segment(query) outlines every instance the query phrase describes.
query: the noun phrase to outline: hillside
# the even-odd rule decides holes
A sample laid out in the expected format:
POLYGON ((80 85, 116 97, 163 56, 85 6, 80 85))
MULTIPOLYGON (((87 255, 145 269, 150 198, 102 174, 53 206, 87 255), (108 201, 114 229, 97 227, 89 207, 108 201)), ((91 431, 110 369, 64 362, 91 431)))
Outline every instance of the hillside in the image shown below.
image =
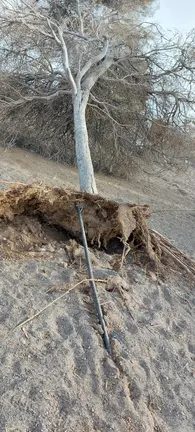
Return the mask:
MULTIPOLYGON (((194 277, 188 277, 179 269, 173 271, 167 266, 167 274, 162 277, 157 273, 135 263, 130 254, 121 270, 116 270, 114 263, 117 256, 107 254, 104 250, 90 249, 90 253, 100 299, 112 347, 112 356, 108 355, 104 347, 102 336, 89 289, 82 245, 71 239, 64 231, 50 226, 37 216, 19 215, 12 221, 0 220, 1 261, 0 300, 1 305, 0 336, 1 375, 0 430, 4 432, 162 432, 192 432, 195 427, 195 364, 195 346, 194 342, 195 316, 194 277)), ((175 245, 194 258, 195 245, 194 230, 195 211, 194 206, 194 170, 192 166, 187 173, 173 176, 167 172, 157 176, 136 175, 130 182, 100 175, 96 176, 100 194, 113 200, 150 204, 153 210, 150 225, 171 239, 175 245)), ((0 147, 1 163, 0 189, 13 187, 11 182, 26 183, 42 182, 46 184, 66 188, 78 188, 77 173, 75 169, 49 161, 31 153, 15 148, 5 151, 0 147)))

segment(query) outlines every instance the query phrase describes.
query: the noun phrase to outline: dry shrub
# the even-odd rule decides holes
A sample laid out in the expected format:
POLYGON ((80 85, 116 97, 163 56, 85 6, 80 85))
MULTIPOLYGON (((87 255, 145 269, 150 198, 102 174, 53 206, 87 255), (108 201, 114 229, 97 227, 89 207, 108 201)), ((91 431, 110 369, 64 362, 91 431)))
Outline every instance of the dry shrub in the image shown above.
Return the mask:
MULTIPOLYGON (((94 87, 86 112, 86 119, 89 136, 89 142, 94 168, 97 171, 128 178, 136 170, 135 157, 140 151, 140 144, 146 135, 145 124, 140 113, 145 105, 146 97, 142 87, 133 85, 127 89, 119 83, 110 83, 103 77, 94 87), (109 106, 105 105, 109 100, 109 106)), ((0 138, 3 145, 8 147, 14 145, 31 150, 48 158, 61 162, 65 162, 72 165, 76 165, 76 161, 74 137, 73 110, 70 96, 65 96, 48 103, 34 101, 13 108, 3 105, 0 114, 0 138)), ((24 95, 26 91, 24 82, 12 77, 5 77, 4 86, 1 91, 8 98, 16 99, 16 91, 24 95)))
POLYGON ((144 151, 144 159, 151 163, 156 163, 166 167, 175 168, 179 170, 184 170, 188 167, 190 162, 193 155, 195 141, 191 132, 186 130, 186 134, 178 128, 172 126, 168 124, 162 120, 154 119, 150 128, 148 136, 149 144, 148 148, 144 151))
MULTIPOLYGON (((33 151, 47 158, 72 165, 76 165, 76 161, 74 137, 74 129, 72 117, 72 106, 61 99, 50 104, 35 103, 12 110, 1 115, 1 125, 0 137, 2 145, 6 147, 10 147, 14 145, 33 151)), ((89 141, 92 158, 95 171, 102 172, 128 178, 136 168, 133 157, 136 153, 135 138, 134 130, 128 132, 128 140, 126 131, 121 130, 121 137, 115 140, 112 124, 106 118, 102 119, 98 114, 88 108, 87 116, 87 120, 89 136, 89 141)))

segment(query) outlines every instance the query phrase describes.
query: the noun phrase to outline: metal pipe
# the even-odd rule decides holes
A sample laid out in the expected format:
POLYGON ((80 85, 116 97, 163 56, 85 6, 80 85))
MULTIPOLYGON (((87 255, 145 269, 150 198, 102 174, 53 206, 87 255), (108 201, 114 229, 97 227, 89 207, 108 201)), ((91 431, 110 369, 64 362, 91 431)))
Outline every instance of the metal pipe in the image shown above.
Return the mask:
POLYGON ((98 295, 94 279, 92 267, 87 242, 82 215, 82 207, 78 205, 76 205, 76 209, 77 209, 80 226, 82 235, 83 243, 85 254, 86 262, 89 276, 90 280, 91 278, 90 285, 92 292, 93 299, 97 313, 99 321, 102 327, 104 334, 104 341, 105 347, 108 353, 111 355, 111 348, 109 338, 106 327, 104 319, 102 310, 98 296, 98 295))

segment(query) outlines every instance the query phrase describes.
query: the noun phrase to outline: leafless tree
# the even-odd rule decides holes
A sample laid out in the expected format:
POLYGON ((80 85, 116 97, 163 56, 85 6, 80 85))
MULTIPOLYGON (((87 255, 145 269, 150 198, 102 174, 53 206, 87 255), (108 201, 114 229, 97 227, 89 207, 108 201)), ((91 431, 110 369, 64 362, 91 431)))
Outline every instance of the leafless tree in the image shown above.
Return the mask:
MULTIPOLYGON (((46 81, 46 90, 29 87, 27 94, 15 91, 16 99, 11 101, 8 96, 1 99, 2 103, 17 106, 35 100, 49 101, 62 95, 71 98, 73 106, 74 125, 77 163, 79 172, 81 190, 96 193, 97 191, 89 148, 86 120, 86 109, 92 88, 101 76, 120 58, 128 54, 128 47, 124 48, 125 42, 120 40, 118 28, 123 27, 127 24, 121 21, 116 11, 100 5, 95 6, 93 2, 75 0, 67 2, 43 2, 38 8, 32 1, 15 0, 3 2, 1 20, 2 37, 1 45, 5 55, 4 61, 4 72, 21 74, 26 76, 34 74, 44 88, 44 81, 46 81)), ((26 89, 29 84, 27 77, 26 89)))
POLYGON ((89 107, 98 115, 108 119, 112 126, 115 147, 117 147, 117 139, 129 143, 132 129, 141 148, 146 141, 147 132, 151 126, 151 120, 157 118, 184 130, 187 118, 191 117, 193 108, 194 58, 194 32, 183 40, 177 35, 166 36, 153 24, 131 20, 133 3, 123 1, 124 8, 119 8, 117 1, 99 1, 59 0, 31 1, 7 0, 2 2, 2 11, 0 19, 1 28, 0 32, 1 74, 2 93, 0 103, 4 110, 9 107, 17 109, 37 101, 46 103, 63 98, 73 106, 73 113, 76 154, 81 190, 97 193, 89 145, 86 117, 86 108, 89 107), (133 110, 135 104, 138 110, 133 110))

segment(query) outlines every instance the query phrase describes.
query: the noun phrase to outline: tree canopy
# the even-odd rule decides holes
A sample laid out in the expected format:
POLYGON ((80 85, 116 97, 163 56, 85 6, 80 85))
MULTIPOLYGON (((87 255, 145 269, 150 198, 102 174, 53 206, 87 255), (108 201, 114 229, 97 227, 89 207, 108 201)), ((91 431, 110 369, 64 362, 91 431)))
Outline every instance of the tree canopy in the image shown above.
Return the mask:
MULTIPOLYGON (((39 147, 42 140, 43 153, 61 158, 73 163, 75 157, 72 144, 73 128, 72 97, 79 82, 82 93, 88 89, 86 116, 92 157, 96 168, 117 172, 117 164, 122 166, 126 172, 132 155, 151 148, 159 154, 163 154, 168 138, 178 140, 187 130, 188 125, 194 114, 194 76, 195 66, 194 49, 195 35, 193 30, 185 39, 178 33, 164 33, 159 27, 145 19, 143 14, 153 2, 142 0, 135 2, 111 0, 98 1, 56 0, 29 2, 15 0, 10 3, 2 1, 2 11, 0 19, 1 93, 0 105, 2 118, 5 124, 9 123, 10 134, 16 137, 24 137, 24 130, 27 125, 32 146, 39 133, 39 147), (58 144, 46 146, 48 129, 57 138, 58 144), (41 112, 41 117, 37 131, 35 127, 37 115, 41 112), (159 120, 161 125, 161 137, 155 133, 155 125, 159 131, 159 120)), ((167 148, 170 153, 170 142, 167 148)))

